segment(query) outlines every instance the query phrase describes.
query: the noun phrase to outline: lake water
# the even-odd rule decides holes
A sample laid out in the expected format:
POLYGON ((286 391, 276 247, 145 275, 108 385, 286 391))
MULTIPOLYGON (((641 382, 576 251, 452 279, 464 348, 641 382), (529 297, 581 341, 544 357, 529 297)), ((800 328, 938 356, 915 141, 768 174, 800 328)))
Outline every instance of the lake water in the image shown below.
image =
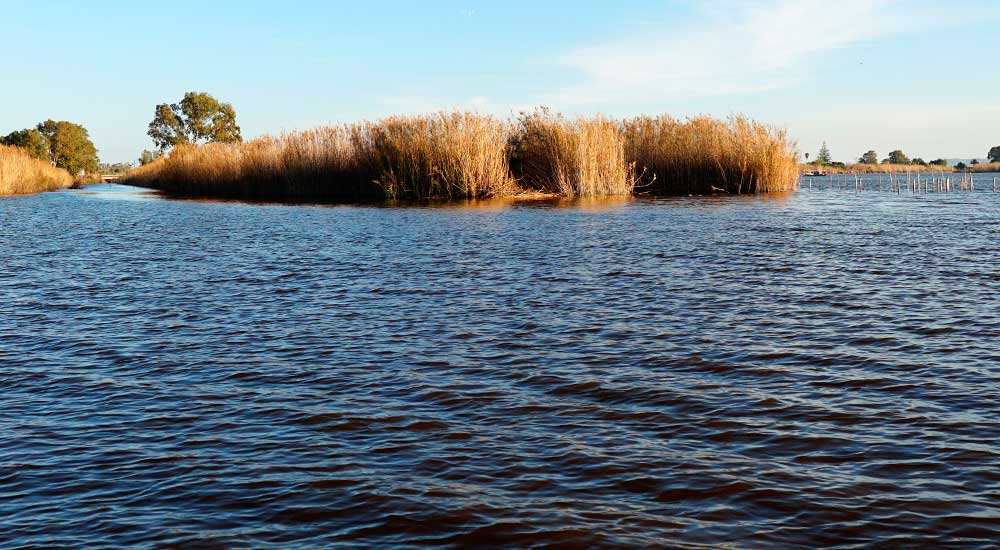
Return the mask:
POLYGON ((0 201, 0 548, 143 548, 500 547, 511 548, 692 547, 940 546, 991 547, 1000 539, 1000 200, 983 182, 976 193, 928 194, 807 190, 788 196, 462 204, 412 208, 295 206, 168 200, 132 188, 108 185, 0 201))

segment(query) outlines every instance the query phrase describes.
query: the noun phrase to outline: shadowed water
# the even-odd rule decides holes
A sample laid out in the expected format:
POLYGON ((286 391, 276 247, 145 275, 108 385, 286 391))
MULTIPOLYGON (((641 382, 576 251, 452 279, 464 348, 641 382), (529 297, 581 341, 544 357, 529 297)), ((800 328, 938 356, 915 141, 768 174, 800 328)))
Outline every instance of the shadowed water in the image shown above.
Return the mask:
POLYGON ((0 548, 278 548, 447 546, 516 548, 691 547, 933 546, 992 547, 1000 535, 1000 193, 912 194, 816 190, 783 197, 487 203, 423 208, 329 207, 171 201, 119 185, 0 200, 0 548))

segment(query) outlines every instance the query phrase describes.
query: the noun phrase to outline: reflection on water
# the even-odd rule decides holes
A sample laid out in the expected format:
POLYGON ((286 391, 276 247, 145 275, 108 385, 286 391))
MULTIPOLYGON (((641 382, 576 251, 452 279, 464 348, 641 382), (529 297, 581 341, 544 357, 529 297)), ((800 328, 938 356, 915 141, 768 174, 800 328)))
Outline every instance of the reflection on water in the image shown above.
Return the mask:
POLYGON ((1000 196, 993 193, 917 195, 809 190, 781 197, 697 197, 584 200, 481 201, 419 208, 264 206, 236 202, 167 200, 120 185, 0 200, 0 548, 108 548, 537 547, 821 547, 826 546, 993 547, 1000 534, 995 492, 1000 484, 1000 298, 1000 196))
POLYGON ((83 196, 103 199, 120 200, 151 200, 163 198, 162 194, 158 191, 116 184, 95 184, 85 186, 81 189, 70 189, 63 192, 74 193, 83 196))

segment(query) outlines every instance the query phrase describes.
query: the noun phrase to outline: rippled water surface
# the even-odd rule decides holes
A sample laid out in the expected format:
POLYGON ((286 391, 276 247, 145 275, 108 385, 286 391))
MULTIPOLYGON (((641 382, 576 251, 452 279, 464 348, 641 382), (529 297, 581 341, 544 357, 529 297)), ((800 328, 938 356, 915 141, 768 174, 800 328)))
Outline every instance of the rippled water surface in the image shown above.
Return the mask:
POLYGON ((919 194, 818 190, 771 198, 685 198, 577 203, 488 203, 416 208, 290 206, 166 200, 119 185, 0 200, 0 548, 291 548, 428 546, 530 548, 673 547, 996 546, 1000 529, 1000 194, 977 193, 919 194))

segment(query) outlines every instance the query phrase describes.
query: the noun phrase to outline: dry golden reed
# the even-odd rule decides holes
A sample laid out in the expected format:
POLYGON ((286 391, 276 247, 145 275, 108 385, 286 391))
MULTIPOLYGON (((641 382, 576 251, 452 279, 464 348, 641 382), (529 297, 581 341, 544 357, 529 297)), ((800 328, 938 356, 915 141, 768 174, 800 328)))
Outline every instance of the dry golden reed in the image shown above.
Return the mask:
POLYGON ((993 163, 981 163, 967 166, 965 171, 969 172, 980 173, 989 173, 1000 172, 1000 162, 995 162, 993 163))
POLYGON ((785 131, 758 123, 742 116, 734 116, 725 121, 707 117, 698 117, 683 121, 662 114, 657 117, 641 116, 623 122, 627 157, 634 162, 640 191, 657 194, 700 194, 717 192, 738 193, 759 193, 794 191, 799 173, 799 166, 794 142, 789 139, 785 131))
POLYGON ((254 197, 317 197, 351 199, 381 198, 400 199, 445 198, 481 198, 513 194, 516 187, 510 175, 506 151, 509 127, 494 117, 469 113, 439 113, 421 117, 394 117, 383 120, 263 137, 244 144, 218 144, 178 147, 170 155, 129 173, 125 181, 178 193, 254 197))
POLYGON ((624 137, 616 122, 602 117, 568 119, 541 109, 531 113, 522 113, 512 137, 510 149, 511 163, 519 183, 527 189, 573 197, 585 197, 627 195, 632 193, 635 186, 632 164, 626 160, 624 137))
POLYGON ((398 117, 259 138, 244 144, 217 144, 177 147, 167 156, 126 174, 125 182, 181 194, 265 198, 386 199, 479 198, 502 197, 531 192, 576 197, 625 196, 637 191, 656 193, 767 192, 793 190, 799 170, 793 144, 783 132, 737 116, 725 122, 705 117, 680 122, 665 116, 620 122, 600 116, 568 118, 540 109, 511 121, 471 112, 444 112, 421 116, 398 117))
POLYGON ((36 193, 55 190, 69 186, 74 181, 69 173, 62 169, 54 167, 47 161, 38 160, 21 148, 0 145, 0 195, 12 195, 36 193))

